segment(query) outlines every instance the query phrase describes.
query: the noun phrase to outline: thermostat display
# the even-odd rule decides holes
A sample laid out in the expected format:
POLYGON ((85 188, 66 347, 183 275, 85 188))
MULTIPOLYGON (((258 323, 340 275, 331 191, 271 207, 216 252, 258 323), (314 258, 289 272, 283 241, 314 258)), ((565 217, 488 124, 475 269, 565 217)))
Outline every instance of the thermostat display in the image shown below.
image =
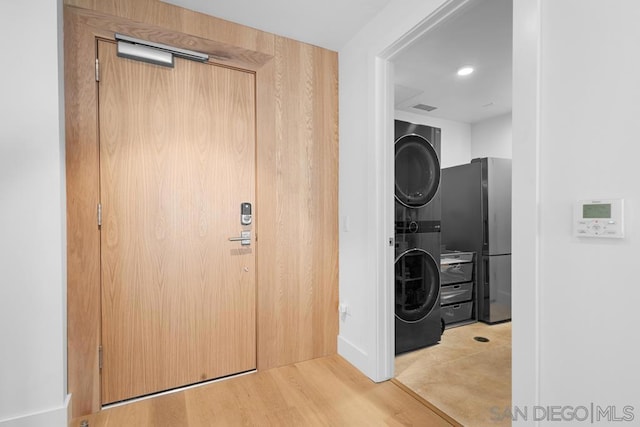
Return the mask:
POLYGON ((611 216, 611 203, 604 203, 600 204, 583 204, 583 218, 594 219, 605 218, 609 219, 611 216))
POLYGON ((623 199, 607 199, 605 200, 583 200, 576 203, 574 210, 574 236, 581 237, 624 238, 624 224, 623 199))

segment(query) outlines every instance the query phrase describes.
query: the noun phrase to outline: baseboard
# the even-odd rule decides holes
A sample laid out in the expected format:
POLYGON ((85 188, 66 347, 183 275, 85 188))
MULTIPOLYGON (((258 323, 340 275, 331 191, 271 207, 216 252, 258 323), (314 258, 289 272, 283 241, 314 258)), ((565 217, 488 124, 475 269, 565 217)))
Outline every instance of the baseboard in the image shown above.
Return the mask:
POLYGON ((348 362, 374 381, 374 373, 371 367, 372 364, 369 355, 364 351, 343 337, 338 335, 338 354, 348 361, 348 362))
POLYGON ((67 395, 64 404, 60 407, 36 413, 29 414, 13 418, 0 421, 0 427, 40 427, 44 426, 51 427, 68 427, 70 417, 71 395, 67 395))

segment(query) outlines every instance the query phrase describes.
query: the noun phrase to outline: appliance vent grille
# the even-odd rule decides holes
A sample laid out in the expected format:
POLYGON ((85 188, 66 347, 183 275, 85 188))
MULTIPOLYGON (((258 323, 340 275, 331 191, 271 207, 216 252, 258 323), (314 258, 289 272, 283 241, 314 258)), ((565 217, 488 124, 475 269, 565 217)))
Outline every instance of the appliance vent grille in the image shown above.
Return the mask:
POLYGON ((438 108, 436 107, 424 104, 417 104, 412 107, 413 108, 423 110, 429 112, 434 110, 438 108))

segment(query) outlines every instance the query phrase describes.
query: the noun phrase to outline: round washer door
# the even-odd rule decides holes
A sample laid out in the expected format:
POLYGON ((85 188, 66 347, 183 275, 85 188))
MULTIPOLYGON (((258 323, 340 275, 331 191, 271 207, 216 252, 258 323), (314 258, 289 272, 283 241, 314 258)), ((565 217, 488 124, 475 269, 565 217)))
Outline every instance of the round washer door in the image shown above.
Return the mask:
POLYGON ((436 151, 430 143, 424 137, 414 134, 410 134, 400 137, 395 143, 395 197, 402 204, 411 208, 422 207, 431 201, 437 192, 440 181, 440 165, 436 151))
POLYGON ((406 322, 415 322, 421 320, 432 312, 438 301, 440 282, 438 266, 432 256, 422 249, 415 248, 406 251, 396 258, 395 265, 395 315, 400 319, 406 322))

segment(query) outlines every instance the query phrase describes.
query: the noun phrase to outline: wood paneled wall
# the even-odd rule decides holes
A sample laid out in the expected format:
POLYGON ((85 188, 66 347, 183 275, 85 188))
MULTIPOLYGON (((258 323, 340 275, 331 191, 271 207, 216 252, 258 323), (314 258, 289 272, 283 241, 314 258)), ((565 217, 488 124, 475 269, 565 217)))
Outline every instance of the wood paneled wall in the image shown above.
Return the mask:
MULTIPOLYGON (((188 44, 183 47, 189 49, 189 44, 195 42, 181 39, 185 36, 196 36, 218 44, 219 51, 207 52, 223 61, 240 54, 248 54, 255 53, 273 56, 274 40, 275 35, 168 4, 157 0, 64 0, 65 5, 98 12, 94 15, 100 17, 109 16, 119 21, 123 18, 133 26, 139 27, 139 33, 130 35, 150 40, 159 35, 167 36, 174 39, 173 45, 188 44)), ((195 49, 195 45, 191 45, 191 49, 195 49)))
POLYGON ((338 328, 338 71, 336 53, 153 0, 65 0, 65 74, 68 252, 68 360, 69 392, 73 394, 73 416, 79 416, 100 410, 98 355, 100 340, 100 282, 99 233, 96 223, 96 206, 99 200, 96 84, 94 78, 96 37, 112 39, 115 32, 209 53, 215 62, 255 71, 257 86, 257 198, 256 203, 258 324, 257 351, 258 369, 262 370, 336 353, 338 328))
POLYGON ((258 351, 259 369, 293 363, 335 352, 338 327, 337 307, 338 295, 338 231, 337 217, 338 113, 337 108, 338 72, 335 53, 281 37, 275 37, 275 121, 276 137, 273 146, 259 145, 258 165, 259 244, 261 249, 258 255, 258 351))
POLYGON ((100 273, 100 235, 97 225, 97 206, 99 202, 99 147, 97 141, 97 107, 96 86, 94 74, 95 68, 96 43, 92 33, 82 37, 73 37, 87 32, 81 22, 73 15, 65 13, 64 29, 65 57, 65 116, 66 150, 67 230, 67 354, 68 390, 76 404, 72 406, 73 416, 94 412, 100 409, 99 347, 101 342, 100 320, 101 314, 100 273))

